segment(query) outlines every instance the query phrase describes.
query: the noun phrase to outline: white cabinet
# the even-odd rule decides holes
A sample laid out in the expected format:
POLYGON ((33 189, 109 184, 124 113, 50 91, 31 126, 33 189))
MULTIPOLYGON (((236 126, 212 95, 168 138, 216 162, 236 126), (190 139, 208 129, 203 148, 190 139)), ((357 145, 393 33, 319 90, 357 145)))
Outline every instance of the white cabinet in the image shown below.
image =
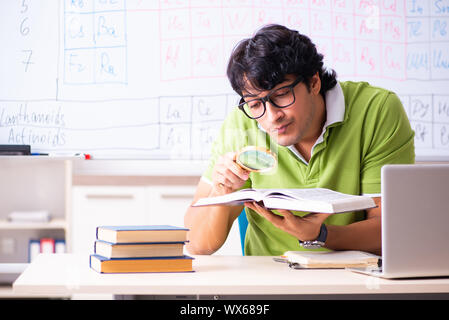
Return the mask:
POLYGON ((1 247, 0 254, 0 262, 28 263, 28 241, 33 238, 56 237, 66 240, 66 251, 70 251, 71 246, 70 239, 70 228, 69 224, 71 207, 71 194, 72 162, 68 160, 23 156, 0 157, 0 242, 13 244, 11 250, 1 247), (51 220, 47 222, 12 222, 8 221, 8 215, 15 211, 25 212, 48 211, 51 220))
MULTIPOLYGON (((72 221, 73 239, 72 244, 74 253, 88 254, 93 252, 93 245, 96 237, 95 230, 98 225, 117 225, 150 224, 157 225, 165 224, 179 226, 184 226, 184 215, 193 198, 196 186, 190 185, 155 185, 133 186, 89 186, 77 185, 72 187, 73 193, 73 210, 72 221)), ((225 244, 216 254, 241 254, 240 239, 238 226, 236 221, 225 244)))
POLYGON ((179 226, 184 226, 184 215, 188 207, 192 202, 196 187, 192 186, 151 186, 146 188, 146 192, 150 200, 151 208, 151 224, 165 224, 179 226))
MULTIPOLYGON (((11 283, 19 276, 14 271, 6 272, 8 266, 21 265, 25 267, 29 260, 29 248, 30 240, 37 241, 44 238, 56 240, 60 243, 65 243, 65 252, 71 252, 71 230, 70 225, 71 205, 72 159, 62 158, 19 156, 0 156, 0 262, 2 267, 0 271, 0 283, 11 283), (27 214, 38 211, 48 211, 51 220, 40 222, 11 222, 8 218, 10 213, 17 211, 27 214)), ((0 288, 0 297, 7 296, 15 297, 8 285, 0 288)))
POLYGON ((75 186, 72 188, 73 196, 73 215, 72 219, 73 241, 73 253, 93 253, 93 247, 96 236, 96 227, 103 225, 130 225, 149 224, 150 222, 148 199, 144 188, 140 187, 118 186, 75 186))

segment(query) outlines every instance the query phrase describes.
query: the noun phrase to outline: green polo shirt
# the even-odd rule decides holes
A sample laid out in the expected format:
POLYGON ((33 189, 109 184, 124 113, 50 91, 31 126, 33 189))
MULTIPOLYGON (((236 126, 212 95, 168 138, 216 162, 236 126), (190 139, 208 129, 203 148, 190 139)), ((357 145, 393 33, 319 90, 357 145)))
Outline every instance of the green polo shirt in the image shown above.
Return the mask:
MULTIPOLYGON (((209 165, 202 177, 204 181, 211 181, 212 171, 218 157, 232 151, 237 151, 245 146, 254 145, 269 148, 278 155, 278 166, 268 173, 252 173, 243 188, 309 188, 322 187, 353 195, 365 194, 373 196, 381 196, 380 176, 381 167, 386 164, 403 164, 414 163, 414 134, 401 102, 394 93, 384 89, 372 86, 364 82, 341 82, 325 95, 327 117, 322 133, 313 148, 310 161, 306 162, 293 146, 287 147, 278 145, 259 127, 257 122, 248 118, 237 107, 228 115, 213 146, 209 165)), ((274 226, 260 215, 246 208, 247 217, 249 222, 245 239, 245 255, 280 255, 289 250, 303 250, 296 238, 274 226)), ((345 225, 365 219, 365 211, 330 215, 324 223, 332 225, 345 225)), ((306 212, 293 212, 303 216, 306 212)))

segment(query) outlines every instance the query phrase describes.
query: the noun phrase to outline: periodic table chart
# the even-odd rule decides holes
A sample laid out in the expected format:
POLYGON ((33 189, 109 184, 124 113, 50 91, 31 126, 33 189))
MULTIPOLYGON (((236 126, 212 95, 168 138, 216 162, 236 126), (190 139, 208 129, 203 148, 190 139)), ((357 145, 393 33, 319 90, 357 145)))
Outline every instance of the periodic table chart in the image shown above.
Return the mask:
POLYGON ((34 152, 83 152, 92 154, 94 158, 140 158, 166 160, 205 160, 209 157, 211 145, 225 116, 236 104, 238 98, 231 88, 225 74, 227 62, 232 49, 239 41, 250 36, 260 27, 269 23, 280 23, 310 36, 324 57, 326 66, 335 69, 340 80, 366 81, 395 91, 402 100, 414 130, 417 160, 449 160, 449 0, 181 0, 59 0, 35 1, 1 1, 0 14, 0 144, 30 144, 34 152))

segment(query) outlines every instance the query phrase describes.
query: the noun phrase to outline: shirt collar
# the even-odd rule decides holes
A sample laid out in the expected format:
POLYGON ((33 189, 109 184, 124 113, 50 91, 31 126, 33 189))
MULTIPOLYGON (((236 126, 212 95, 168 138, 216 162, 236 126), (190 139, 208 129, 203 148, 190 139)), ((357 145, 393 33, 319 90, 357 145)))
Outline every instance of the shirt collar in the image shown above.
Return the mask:
POLYGON ((325 131, 324 129, 330 125, 339 122, 343 122, 345 114, 345 101, 343 91, 338 81, 337 84, 331 89, 326 92, 325 98, 327 117, 325 124, 323 128, 323 132, 325 131))

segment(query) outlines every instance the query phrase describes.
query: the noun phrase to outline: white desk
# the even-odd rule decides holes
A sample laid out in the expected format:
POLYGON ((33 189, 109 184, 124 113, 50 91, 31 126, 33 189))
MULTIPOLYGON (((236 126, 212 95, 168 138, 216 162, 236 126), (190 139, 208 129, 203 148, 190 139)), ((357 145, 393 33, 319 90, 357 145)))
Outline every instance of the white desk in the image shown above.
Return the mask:
POLYGON ((195 272, 191 273, 118 274, 100 274, 90 269, 88 256, 78 256, 70 254, 40 254, 13 284, 14 292, 24 294, 98 294, 103 293, 125 295, 272 295, 358 294, 396 294, 449 293, 449 278, 386 280, 342 270, 291 270, 286 264, 273 261, 272 257, 250 256, 196 256, 193 264, 195 272))

